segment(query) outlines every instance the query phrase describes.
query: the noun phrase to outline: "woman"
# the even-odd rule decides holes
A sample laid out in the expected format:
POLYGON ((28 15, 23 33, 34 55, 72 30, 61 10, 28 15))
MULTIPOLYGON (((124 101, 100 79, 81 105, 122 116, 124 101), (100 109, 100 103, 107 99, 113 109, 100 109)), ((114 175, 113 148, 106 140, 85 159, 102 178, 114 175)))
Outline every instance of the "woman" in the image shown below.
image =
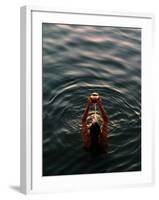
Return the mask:
POLYGON ((92 95, 88 97, 88 101, 82 118, 82 134, 84 146, 87 150, 90 150, 94 152, 98 152, 105 149, 107 145, 108 124, 108 118, 107 114, 104 109, 101 99, 97 93, 93 93, 92 95), (98 118, 95 112, 95 115, 94 113, 90 124, 89 126, 87 120, 90 113, 89 114, 89 109, 92 104, 94 104, 94 103, 98 106, 100 111, 100 115, 102 119, 102 125, 100 125, 99 118, 99 116, 98 118))

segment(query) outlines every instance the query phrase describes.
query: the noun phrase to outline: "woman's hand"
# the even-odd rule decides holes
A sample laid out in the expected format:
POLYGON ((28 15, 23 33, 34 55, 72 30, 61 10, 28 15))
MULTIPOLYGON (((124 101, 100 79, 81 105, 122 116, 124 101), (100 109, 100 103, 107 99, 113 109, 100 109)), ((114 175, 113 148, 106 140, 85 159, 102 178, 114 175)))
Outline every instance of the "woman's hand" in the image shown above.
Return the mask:
POLYGON ((100 96, 99 97, 99 98, 97 102, 98 105, 102 105, 102 100, 100 96))
POLYGON ((100 96, 98 95, 92 95, 90 96, 89 97, 89 101, 92 103, 98 103, 99 99, 100 101, 100 96))
POLYGON ((92 97, 88 96, 88 103, 91 104, 92 102, 91 98, 92 97))

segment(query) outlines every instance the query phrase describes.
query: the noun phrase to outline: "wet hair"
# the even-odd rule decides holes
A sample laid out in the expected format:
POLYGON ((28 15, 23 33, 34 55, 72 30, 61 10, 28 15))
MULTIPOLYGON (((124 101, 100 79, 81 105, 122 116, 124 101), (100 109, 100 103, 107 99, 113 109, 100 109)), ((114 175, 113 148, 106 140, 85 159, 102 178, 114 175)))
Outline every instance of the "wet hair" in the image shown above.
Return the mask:
POLYGON ((100 129, 100 125, 96 122, 94 123, 92 123, 90 127, 90 134, 91 144, 91 148, 90 148, 92 156, 96 156, 100 154, 101 152, 101 148, 99 142, 99 136, 101 131, 100 129))
POLYGON ((101 130, 100 129, 100 125, 96 122, 94 123, 92 123, 90 127, 90 131, 91 143, 93 145, 98 145, 99 144, 98 139, 99 141, 99 137, 101 130))

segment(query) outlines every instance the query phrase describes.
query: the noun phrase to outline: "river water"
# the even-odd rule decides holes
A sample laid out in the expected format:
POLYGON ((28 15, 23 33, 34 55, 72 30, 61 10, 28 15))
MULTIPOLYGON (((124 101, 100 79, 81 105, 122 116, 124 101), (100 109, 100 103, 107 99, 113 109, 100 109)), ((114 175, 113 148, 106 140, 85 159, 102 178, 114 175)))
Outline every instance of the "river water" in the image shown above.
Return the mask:
POLYGON ((73 25, 59 24, 43 23, 42 30, 43 78, 43 172, 43 176, 81 174, 118 172, 141 171, 141 29, 134 28, 114 27, 93 26, 73 25), (87 98, 93 92, 98 92, 103 100, 105 110, 107 111, 109 118, 108 152, 97 156, 93 156, 83 148, 81 133, 81 118, 86 104, 87 98))

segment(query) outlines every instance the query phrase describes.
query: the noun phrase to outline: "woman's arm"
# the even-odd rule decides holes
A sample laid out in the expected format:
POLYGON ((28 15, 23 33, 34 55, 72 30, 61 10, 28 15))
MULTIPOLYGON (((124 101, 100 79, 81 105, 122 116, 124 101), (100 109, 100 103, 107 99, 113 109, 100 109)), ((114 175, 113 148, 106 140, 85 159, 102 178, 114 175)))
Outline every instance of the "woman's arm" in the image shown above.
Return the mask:
POLYGON ((88 101, 83 115, 82 120, 82 136, 84 144, 85 147, 88 148, 90 147, 90 138, 88 132, 87 121, 88 113, 90 106, 91 103, 88 97, 88 101))
POLYGON ((100 98, 98 102, 97 103, 97 104, 99 107, 99 109, 101 113, 104 123, 108 123, 109 119, 108 120, 108 116, 106 112, 102 103, 102 102, 100 98))
POLYGON ((88 100, 84 113, 82 119, 82 123, 85 122, 86 122, 88 116, 88 112, 90 107, 90 103, 91 104, 89 100, 88 100))
POLYGON ((99 107, 99 109, 101 113, 103 120, 103 124, 100 137, 100 142, 102 146, 105 146, 107 142, 108 127, 108 120, 109 122, 108 116, 106 112, 102 103, 101 99, 100 98, 98 102, 97 103, 97 104, 99 107))

